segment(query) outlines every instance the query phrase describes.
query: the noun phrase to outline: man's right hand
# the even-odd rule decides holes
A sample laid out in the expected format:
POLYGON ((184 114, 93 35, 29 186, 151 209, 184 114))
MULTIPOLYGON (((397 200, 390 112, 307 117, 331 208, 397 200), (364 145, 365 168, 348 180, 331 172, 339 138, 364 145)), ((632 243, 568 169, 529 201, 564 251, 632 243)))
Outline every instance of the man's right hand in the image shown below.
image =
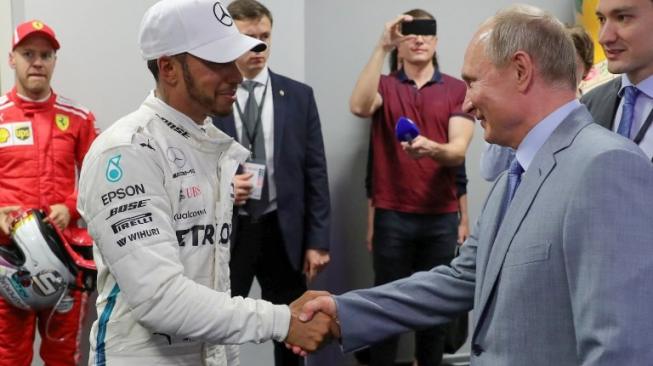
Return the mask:
POLYGON ((409 15, 401 15, 394 19, 395 20, 390 21, 385 24, 384 31, 379 42, 379 46, 386 52, 390 52, 397 47, 399 43, 409 39, 415 38, 415 35, 406 35, 401 34, 400 30, 400 26, 402 22, 408 21, 412 21, 413 17, 409 15))
POLYGON ((309 352, 313 352, 320 348, 324 343, 328 342, 331 338, 339 336, 339 328, 333 319, 326 314, 321 313, 314 316, 307 320, 301 320, 300 315, 306 303, 318 297, 329 297, 329 293, 325 291, 307 291, 299 298, 290 304, 291 318, 289 330, 285 342, 289 348, 292 348, 295 353, 304 356, 309 352))
POLYGON ((309 321, 319 312, 323 313, 329 316, 334 319, 337 319, 337 312, 336 305, 335 301, 331 295, 319 295, 321 296, 316 296, 312 299, 305 302, 299 314, 299 319, 304 322, 309 321))
POLYGON ((10 234, 12 223, 14 218, 9 214, 21 208, 18 206, 6 206, 4 207, 0 207, 0 231, 4 234, 8 236, 10 234))
MULTIPOLYGON (((336 304, 330 294, 321 294, 316 291, 308 291, 299 299, 306 299, 297 318, 302 322, 309 324, 316 322, 323 322, 326 316, 330 321, 327 335, 320 341, 323 343, 331 339, 337 339, 341 337, 340 327, 337 318, 336 304)), ((306 348, 305 343, 300 343, 292 342, 287 339, 286 341, 288 348, 298 355, 305 356, 310 352, 315 350, 311 348, 306 348)))
POLYGON ((233 179, 235 200, 234 204, 238 206, 244 205, 249 198, 253 188, 253 184, 251 183, 252 173, 243 173, 235 175, 233 179))

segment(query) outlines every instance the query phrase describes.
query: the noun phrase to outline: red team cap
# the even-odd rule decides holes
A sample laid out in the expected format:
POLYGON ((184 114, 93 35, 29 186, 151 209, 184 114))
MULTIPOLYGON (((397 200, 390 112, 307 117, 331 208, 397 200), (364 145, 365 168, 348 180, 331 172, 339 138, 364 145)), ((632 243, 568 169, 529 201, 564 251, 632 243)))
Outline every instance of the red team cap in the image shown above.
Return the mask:
POLYGON ((43 36, 49 40, 55 50, 58 50, 60 47, 58 40, 56 38, 54 31, 46 24, 39 20, 31 20, 25 22, 18 25, 14 32, 12 40, 12 50, 14 50, 23 40, 32 35, 37 34, 43 36))

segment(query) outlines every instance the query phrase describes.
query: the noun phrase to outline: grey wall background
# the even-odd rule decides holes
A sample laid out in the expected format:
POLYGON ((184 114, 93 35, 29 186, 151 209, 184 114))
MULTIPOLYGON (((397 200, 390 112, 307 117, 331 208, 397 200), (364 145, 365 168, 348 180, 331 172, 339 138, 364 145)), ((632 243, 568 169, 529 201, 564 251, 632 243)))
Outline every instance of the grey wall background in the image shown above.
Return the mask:
MULTIPOLYGON (((326 289, 336 293, 372 285, 371 259, 364 246, 366 205, 363 186, 369 128, 369 121, 358 119, 348 112, 348 98, 359 73, 367 61, 386 21, 407 10, 420 7, 434 14, 438 21, 438 57, 443 72, 459 77, 465 48, 477 26, 499 9, 515 2, 507 0, 484 1, 480 0, 455 1, 433 0, 398 1, 394 0, 336 0, 324 1, 292 0, 262 0, 274 15, 273 42, 270 66, 276 71, 307 83, 314 88, 321 116, 327 156, 332 200, 332 263, 314 284, 315 288, 326 289)), ((54 28, 62 44, 53 83, 55 90, 86 105, 95 112, 99 127, 105 128, 118 118, 137 108, 154 84, 138 51, 136 38, 141 17, 154 0, 96 0, 12 0, 0 3, 0 53, 8 54, 11 29, 21 21, 39 17, 54 28)), ((478 162, 482 145, 482 130, 478 126, 467 156, 470 219, 473 223, 479 212, 488 187, 478 175, 478 162)), ((565 22, 573 22, 573 0, 529 0, 528 3, 549 10, 565 22)), ((351 356, 343 357, 334 345, 324 350, 309 360, 310 365, 347 365, 352 363, 351 356)), ((262 352, 261 346, 248 346, 243 349, 243 366, 271 364, 269 343, 262 352)), ((3 93, 13 84, 13 75, 4 62, 0 70, 0 80, 3 93)))

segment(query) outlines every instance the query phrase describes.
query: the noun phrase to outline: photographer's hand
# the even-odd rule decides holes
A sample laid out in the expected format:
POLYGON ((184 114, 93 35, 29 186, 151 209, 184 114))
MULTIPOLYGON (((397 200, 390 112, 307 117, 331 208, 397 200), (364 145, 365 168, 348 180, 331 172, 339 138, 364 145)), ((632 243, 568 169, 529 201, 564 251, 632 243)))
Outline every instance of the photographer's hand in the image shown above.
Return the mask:
POLYGON ((401 15, 390 21, 386 23, 380 40, 379 45, 386 53, 391 51, 397 47, 399 43, 409 39, 415 38, 415 35, 409 35, 405 36, 400 32, 401 22, 409 22, 413 20, 413 17, 409 15, 401 15))

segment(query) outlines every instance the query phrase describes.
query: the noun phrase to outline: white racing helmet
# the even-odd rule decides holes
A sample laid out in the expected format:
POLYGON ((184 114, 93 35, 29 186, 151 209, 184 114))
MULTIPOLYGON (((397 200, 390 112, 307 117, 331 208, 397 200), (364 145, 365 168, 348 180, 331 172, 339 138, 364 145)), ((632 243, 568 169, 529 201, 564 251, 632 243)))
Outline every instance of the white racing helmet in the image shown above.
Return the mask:
POLYGON ((38 310, 50 308, 56 305, 70 285, 74 284, 78 269, 68 252, 68 245, 54 226, 44 220, 46 216, 41 210, 31 209, 20 213, 13 223, 10 237, 12 244, 5 246, 0 245, 0 295, 16 307, 28 310, 38 310))

